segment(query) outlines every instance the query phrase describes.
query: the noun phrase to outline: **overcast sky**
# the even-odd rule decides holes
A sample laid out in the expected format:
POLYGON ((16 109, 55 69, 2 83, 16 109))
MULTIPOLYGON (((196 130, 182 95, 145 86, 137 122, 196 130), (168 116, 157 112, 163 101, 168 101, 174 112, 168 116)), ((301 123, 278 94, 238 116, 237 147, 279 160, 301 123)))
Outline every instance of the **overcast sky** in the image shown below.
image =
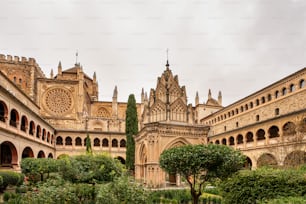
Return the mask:
POLYGON ((99 100, 105 101, 111 100, 114 87, 118 85, 118 96, 120 101, 126 102, 130 93, 134 93, 139 103, 142 86, 149 93, 150 89, 156 87, 157 78, 165 70, 166 58, 166 49, 169 48, 169 56, 170 68, 174 74, 178 75, 180 84, 186 86, 188 101, 194 104, 195 92, 199 92, 200 102, 206 101, 209 87, 212 91, 213 98, 217 98, 218 90, 222 91, 223 97, 223 105, 228 105, 282 78, 303 68, 306 63, 306 1, 300 0, 166 0, 57 0, 0 0, 0 53, 28 57, 34 57, 48 78, 52 67, 56 75, 58 62, 62 62, 63 69, 72 68, 76 60, 75 52, 78 50, 78 59, 86 73, 91 77, 96 70, 99 86, 99 100))

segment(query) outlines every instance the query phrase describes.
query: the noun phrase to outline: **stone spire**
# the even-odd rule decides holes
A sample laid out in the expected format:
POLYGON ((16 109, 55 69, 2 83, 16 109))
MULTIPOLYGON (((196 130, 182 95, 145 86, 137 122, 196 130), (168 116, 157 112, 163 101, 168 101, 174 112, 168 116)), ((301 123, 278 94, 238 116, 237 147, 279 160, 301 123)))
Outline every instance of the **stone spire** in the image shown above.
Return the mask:
POLYGON ((211 89, 209 89, 208 95, 208 99, 212 99, 211 93, 211 89))
POLYGON ((199 99, 198 90, 196 93, 195 102, 196 107, 199 103, 199 99))
POLYGON ((170 65, 169 64, 168 55, 169 49, 167 49, 166 53, 167 51, 167 60, 166 67, 168 71, 170 65))
POLYGON ((93 82, 96 82, 96 72, 94 72, 93 77, 93 82))
POLYGON ((62 68, 61 61, 59 61, 58 68, 58 75, 62 75, 62 68))
POLYGON ((117 90, 117 86, 115 86, 113 94, 113 100, 116 99, 117 100, 118 91, 117 90))
POLYGON ((218 98, 218 102, 221 107, 222 105, 222 95, 221 91, 219 91, 218 98))
POLYGON ((144 88, 142 88, 141 97, 141 103, 144 103, 144 88))
POLYGON ((53 69, 51 69, 50 77, 52 80, 54 76, 53 72, 53 69))

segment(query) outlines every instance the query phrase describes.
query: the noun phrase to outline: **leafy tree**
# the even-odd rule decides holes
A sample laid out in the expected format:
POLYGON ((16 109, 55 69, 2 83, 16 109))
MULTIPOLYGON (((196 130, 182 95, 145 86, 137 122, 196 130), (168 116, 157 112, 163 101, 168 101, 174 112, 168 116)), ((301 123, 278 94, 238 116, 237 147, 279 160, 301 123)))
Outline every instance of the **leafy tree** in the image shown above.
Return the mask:
POLYGON ((189 184, 190 188, 191 195, 193 199, 193 203, 197 204, 200 196, 202 194, 203 186, 206 182, 216 178, 223 179, 228 177, 235 172, 242 168, 245 161, 245 157, 239 152, 227 146, 210 144, 208 145, 189 145, 178 147, 173 148, 166 150, 161 154, 160 159, 160 165, 162 169, 171 174, 179 174, 184 177, 189 184))
POLYGON ((86 143, 86 153, 88 154, 92 154, 92 152, 91 141, 88 133, 87 132, 86 143))
POLYGON ((21 164, 22 173, 23 173, 27 176, 28 176, 30 181, 34 181, 35 182, 44 180, 44 175, 46 174, 48 179, 50 173, 54 172, 58 172, 59 163, 63 162, 60 160, 56 160, 49 158, 24 158, 26 159, 22 159, 21 164))
POLYGON ((125 129, 127 138, 126 153, 126 166, 128 170, 134 171, 135 167, 134 165, 135 161, 135 142, 133 136, 137 134, 138 132, 138 122, 137 113, 136 102, 134 94, 130 94, 128 100, 126 112, 126 127, 125 129))

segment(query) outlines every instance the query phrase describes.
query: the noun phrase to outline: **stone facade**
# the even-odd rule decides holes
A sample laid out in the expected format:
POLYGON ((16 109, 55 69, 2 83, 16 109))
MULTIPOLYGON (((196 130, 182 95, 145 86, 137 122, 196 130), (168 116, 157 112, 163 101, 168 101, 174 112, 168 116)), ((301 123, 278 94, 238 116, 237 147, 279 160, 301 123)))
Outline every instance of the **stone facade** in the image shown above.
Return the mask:
MULTIPOLYGON (((189 144, 204 144, 211 143, 228 145, 241 150, 247 157, 246 167, 255 168, 262 165, 296 165, 306 161, 306 106, 305 99, 306 95, 305 82, 306 70, 305 68, 226 107, 222 107, 222 96, 220 91, 216 100, 209 89, 206 102, 201 103, 199 93, 196 94, 194 106, 187 101, 187 92, 185 86, 180 86, 178 76, 173 75, 168 62, 162 74, 157 80, 156 88, 150 90, 149 95, 143 89, 141 93, 141 102, 137 104, 137 109, 139 125, 139 133, 134 137, 136 142, 135 159, 135 178, 146 185, 152 187, 162 187, 168 185, 180 185, 180 175, 168 175, 159 168, 159 156, 163 151, 172 147, 189 144)), ((34 59, 30 59, 0 55, 0 148, 1 168, 12 168, 19 171, 21 159, 27 157, 46 157, 57 158, 63 154, 74 155, 86 153, 85 138, 89 133, 94 153, 106 152, 124 162, 126 149, 125 118, 127 103, 118 101, 118 88, 114 88, 112 101, 99 101, 98 94, 98 84, 95 72, 91 78, 84 72, 82 67, 78 64, 71 68, 63 69, 60 62, 57 68, 57 75, 51 71, 50 77, 46 77, 34 59)))

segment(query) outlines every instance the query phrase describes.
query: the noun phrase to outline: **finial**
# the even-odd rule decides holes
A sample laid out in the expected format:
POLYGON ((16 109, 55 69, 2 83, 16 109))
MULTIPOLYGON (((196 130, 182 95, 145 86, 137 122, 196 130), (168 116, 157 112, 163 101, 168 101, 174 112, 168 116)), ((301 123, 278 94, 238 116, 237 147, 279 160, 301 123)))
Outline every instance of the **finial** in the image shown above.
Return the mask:
POLYGON ((170 65, 169 64, 168 54, 169 50, 168 47, 166 51, 167 57, 167 64, 166 65, 167 69, 168 69, 170 65))
POLYGON ((94 72, 93 77, 93 81, 96 82, 96 72, 94 72))
POLYGON ((208 99, 209 99, 213 98, 211 96, 211 89, 209 89, 208 95, 208 99))
POLYGON ((76 66, 78 63, 78 49, 76 52, 76 64, 75 62, 76 66))
POLYGON ((54 74, 53 73, 53 69, 51 69, 50 78, 52 79, 54 74))
POLYGON ((58 68, 62 68, 61 61, 59 61, 58 68))
POLYGON ((117 88, 117 86, 115 86, 113 94, 113 98, 117 98, 118 93, 117 88))

